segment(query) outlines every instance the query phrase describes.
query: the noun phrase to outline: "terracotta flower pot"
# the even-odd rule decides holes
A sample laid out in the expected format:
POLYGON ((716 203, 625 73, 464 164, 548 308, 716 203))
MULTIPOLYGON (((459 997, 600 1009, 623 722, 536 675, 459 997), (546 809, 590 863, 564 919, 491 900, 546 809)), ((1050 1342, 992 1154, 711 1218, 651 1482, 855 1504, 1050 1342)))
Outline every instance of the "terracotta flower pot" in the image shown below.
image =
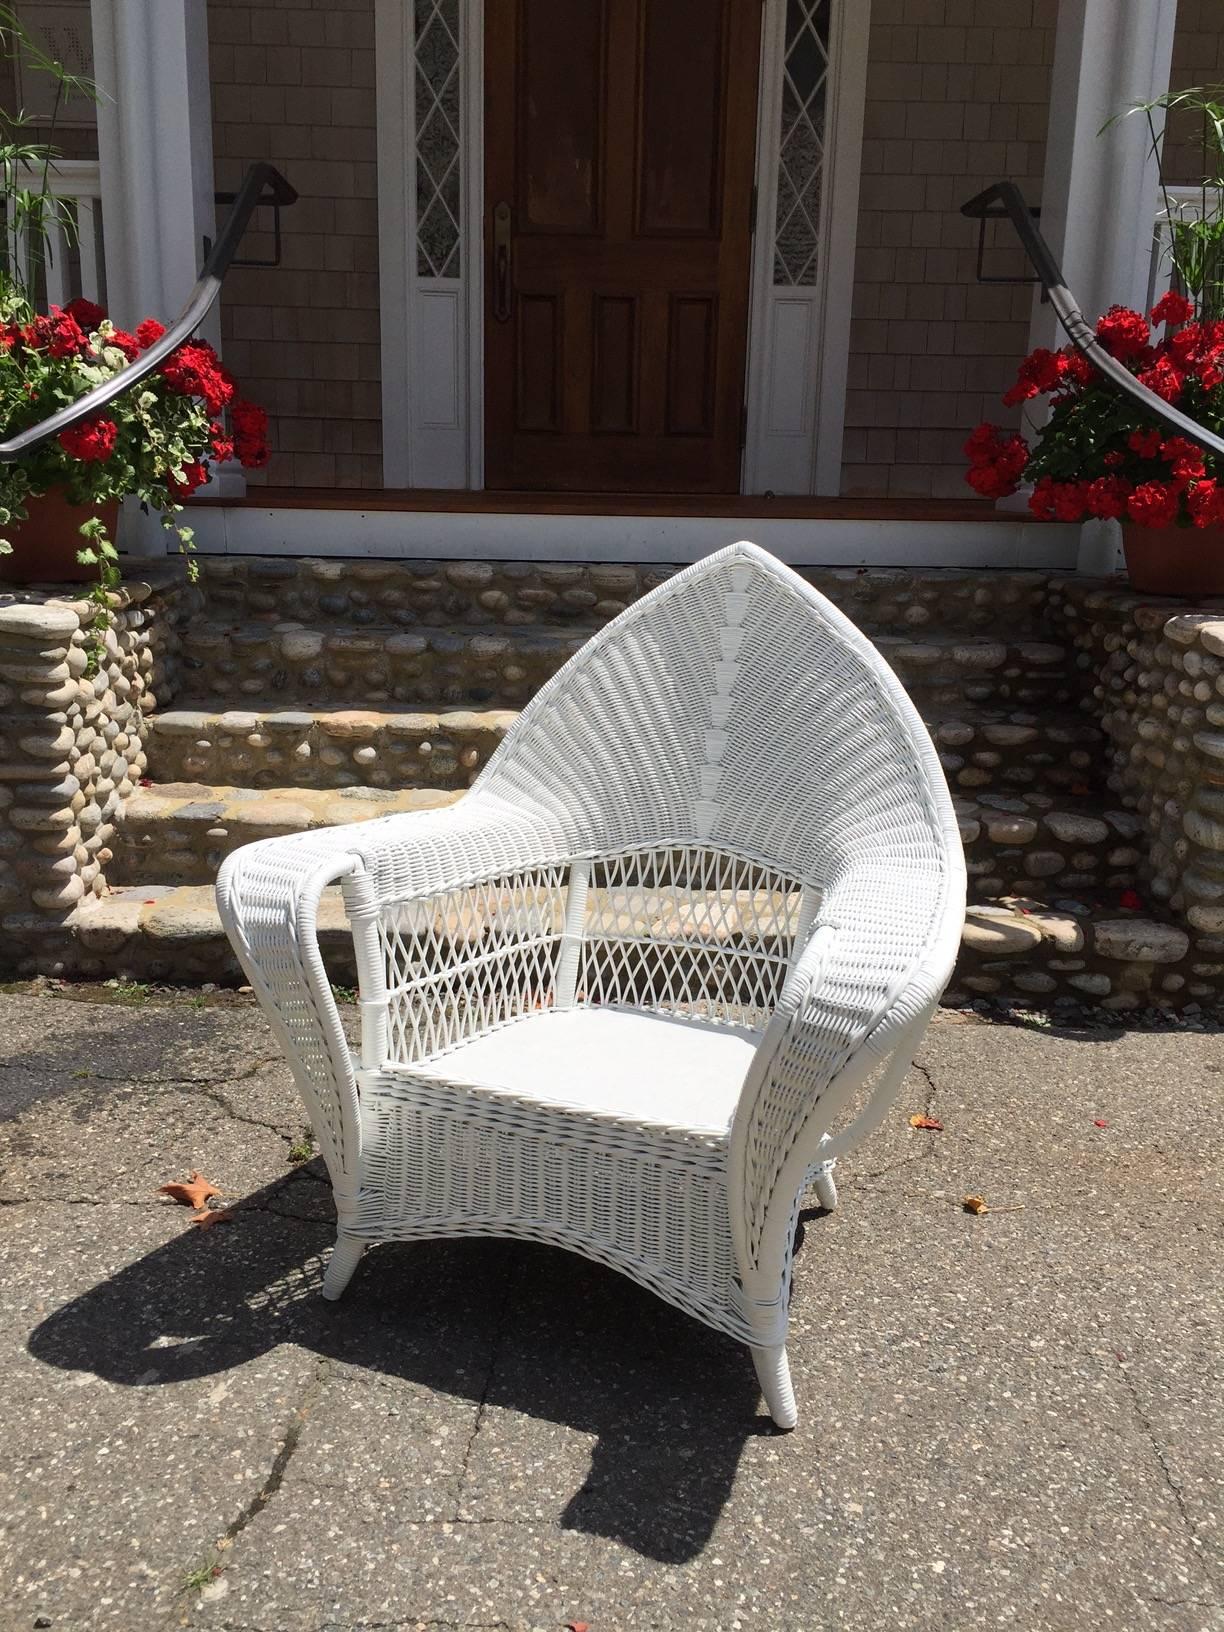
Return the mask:
POLYGON ((11 525, 6 531, 13 548, 11 554, 0 554, 0 580, 11 583, 73 583, 91 581, 97 577, 97 567, 78 562, 76 553, 86 544, 79 532, 80 525, 95 517, 101 519, 113 540, 118 516, 119 500, 112 500, 98 506, 82 506, 69 503, 62 488, 55 488, 27 500, 28 519, 11 525))
POLYGON ((1122 528, 1127 572, 1132 587, 1141 593, 1182 597, 1224 595, 1224 527, 1218 525, 1206 528, 1188 527, 1146 528, 1127 523, 1122 528))

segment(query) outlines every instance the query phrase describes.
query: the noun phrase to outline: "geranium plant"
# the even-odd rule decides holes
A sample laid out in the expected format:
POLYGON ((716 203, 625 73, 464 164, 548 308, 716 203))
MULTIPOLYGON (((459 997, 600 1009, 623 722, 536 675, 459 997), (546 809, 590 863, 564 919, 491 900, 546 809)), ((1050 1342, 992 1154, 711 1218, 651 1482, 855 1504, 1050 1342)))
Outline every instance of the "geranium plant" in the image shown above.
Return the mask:
MULTIPOLYGON (((979 494, 996 499, 1015 492, 1022 482, 1034 484, 1028 507, 1042 518, 1076 522, 1092 517, 1116 518, 1152 529, 1177 525, 1203 528, 1224 522, 1224 485, 1220 462, 1193 442, 1175 434, 1120 391, 1072 346, 1056 351, 1039 348, 1022 361, 1016 381, 1001 400, 1010 407, 1043 394, 1051 399, 1050 413, 1034 448, 1021 435, 982 423, 966 441, 967 482, 979 494)), ((1192 300, 1171 290, 1151 309, 1151 323, 1164 331, 1158 339, 1143 314, 1117 305, 1099 319, 1095 334, 1102 347, 1156 394, 1210 430, 1224 431, 1224 321, 1199 318, 1192 300)))
MULTIPOLYGON (((235 384, 210 345, 194 339, 177 348, 149 378, 115 398, 97 414, 38 447, 18 462, 0 466, 0 549, 10 548, 3 534, 26 516, 29 499, 59 489, 71 504, 92 507, 135 496, 189 545, 191 532, 176 521, 184 499, 208 480, 210 463, 236 457, 247 468, 267 463, 265 412, 238 397, 235 384)), ((119 373, 166 332, 160 321, 148 319, 132 334, 119 330, 97 304, 81 299, 43 315, 33 311, 25 297, 11 287, 0 293, 0 423, 8 437, 39 422, 119 373)), ((115 580, 115 547, 100 519, 84 522, 80 560, 98 565, 103 588, 115 580)))
MULTIPOLYGON (((53 141, 58 117, 68 97, 96 97, 91 81, 70 73, 40 47, 5 0, 0 0, 0 61, 18 62, 50 78, 55 88, 51 115, 30 140, 32 118, 0 107, 0 195, 4 254, 0 258, 0 436, 7 438, 33 426, 119 374, 166 332, 159 322, 149 318, 131 335, 117 328, 98 304, 82 299, 44 313, 37 307, 56 242, 66 248, 78 240, 73 208, 52 186, 58 152, 53 141)), ((12 463, 0 465, 0 554, 12 553, 8 534, 28 516, 29 503, 53 491, 72 505, 95 511, 113 501, 134 496, 176 530, 184 548, 190 548, 191 531, 177 522, 182 500, 208 480, 210 462, 237 457, 246 467, 266 463, 266 416, 262 409, 238 399, 235 385, 210 346, 195 339, 178 348, 144 381, 117 396, 106 408, 12 463)), ((94 596, 104 623, 108 592, 118 580, 117 553, 103 519, 95 513, 81 524, 80 563, 98 568, 94 596)))

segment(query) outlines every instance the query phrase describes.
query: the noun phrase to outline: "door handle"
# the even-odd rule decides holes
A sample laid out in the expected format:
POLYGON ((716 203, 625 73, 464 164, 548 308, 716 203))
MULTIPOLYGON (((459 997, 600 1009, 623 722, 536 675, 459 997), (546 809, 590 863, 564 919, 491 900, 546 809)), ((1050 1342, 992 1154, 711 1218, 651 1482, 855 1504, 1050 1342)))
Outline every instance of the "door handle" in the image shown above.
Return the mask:
POLYGON ((503 201, 496 206, 493 213, 493 317, 501 323, 509 320, 511 312, 512 270, 511 247, 511 212, 509 204, 503 201))

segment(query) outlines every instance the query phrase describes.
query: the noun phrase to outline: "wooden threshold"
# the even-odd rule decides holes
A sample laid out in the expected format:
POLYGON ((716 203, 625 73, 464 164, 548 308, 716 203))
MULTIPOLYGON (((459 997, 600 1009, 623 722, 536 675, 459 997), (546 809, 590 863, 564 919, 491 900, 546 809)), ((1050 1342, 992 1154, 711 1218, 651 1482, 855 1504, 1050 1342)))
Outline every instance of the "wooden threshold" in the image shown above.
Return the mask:
POLYGON ((300 488, 262 486, 250 488, 244 497, 192 500, 192 507, 270 510, 290 509, 355 512, 411 512, 451 514, 578 515, 791 520, 957 522, 1014 524, 1036 521, 1027 511, 999 511, 987 500, 943 498, 833 497, 746 495, 709 496, 418 489, 300 488))

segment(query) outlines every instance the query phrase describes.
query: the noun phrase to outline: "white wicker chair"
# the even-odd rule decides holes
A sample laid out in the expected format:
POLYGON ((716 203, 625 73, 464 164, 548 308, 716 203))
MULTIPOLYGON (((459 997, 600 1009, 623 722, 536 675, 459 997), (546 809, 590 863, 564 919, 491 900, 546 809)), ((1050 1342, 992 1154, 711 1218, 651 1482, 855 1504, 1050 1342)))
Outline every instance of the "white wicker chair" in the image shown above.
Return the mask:
POLYGON ((964 914, 964 867, 956 824, 938 760, 914 707, 871 643, 823 597, 761 549, 738 543, 676 574, 602 630, 539 692, 458 806, 251 844, 228 858, 217 883, 222 919, 288 1056, 334 1184, 339 1230, 323 1293, 338 1298, 370 1242, 495 1234, 562 1245, 625 1273, 683 1310, 751 1347, 768 1409, 781 1428, 797 1421, 785 1349, 792 1254, 800 1196, 811 1181, 823 1206, 834 1206, 833 1159, 885 1115, 953 965, 964 914), (341 883, 360 970, 360 1056, 348 1048, 319 951, 315 920, 322 890, 341 883))

